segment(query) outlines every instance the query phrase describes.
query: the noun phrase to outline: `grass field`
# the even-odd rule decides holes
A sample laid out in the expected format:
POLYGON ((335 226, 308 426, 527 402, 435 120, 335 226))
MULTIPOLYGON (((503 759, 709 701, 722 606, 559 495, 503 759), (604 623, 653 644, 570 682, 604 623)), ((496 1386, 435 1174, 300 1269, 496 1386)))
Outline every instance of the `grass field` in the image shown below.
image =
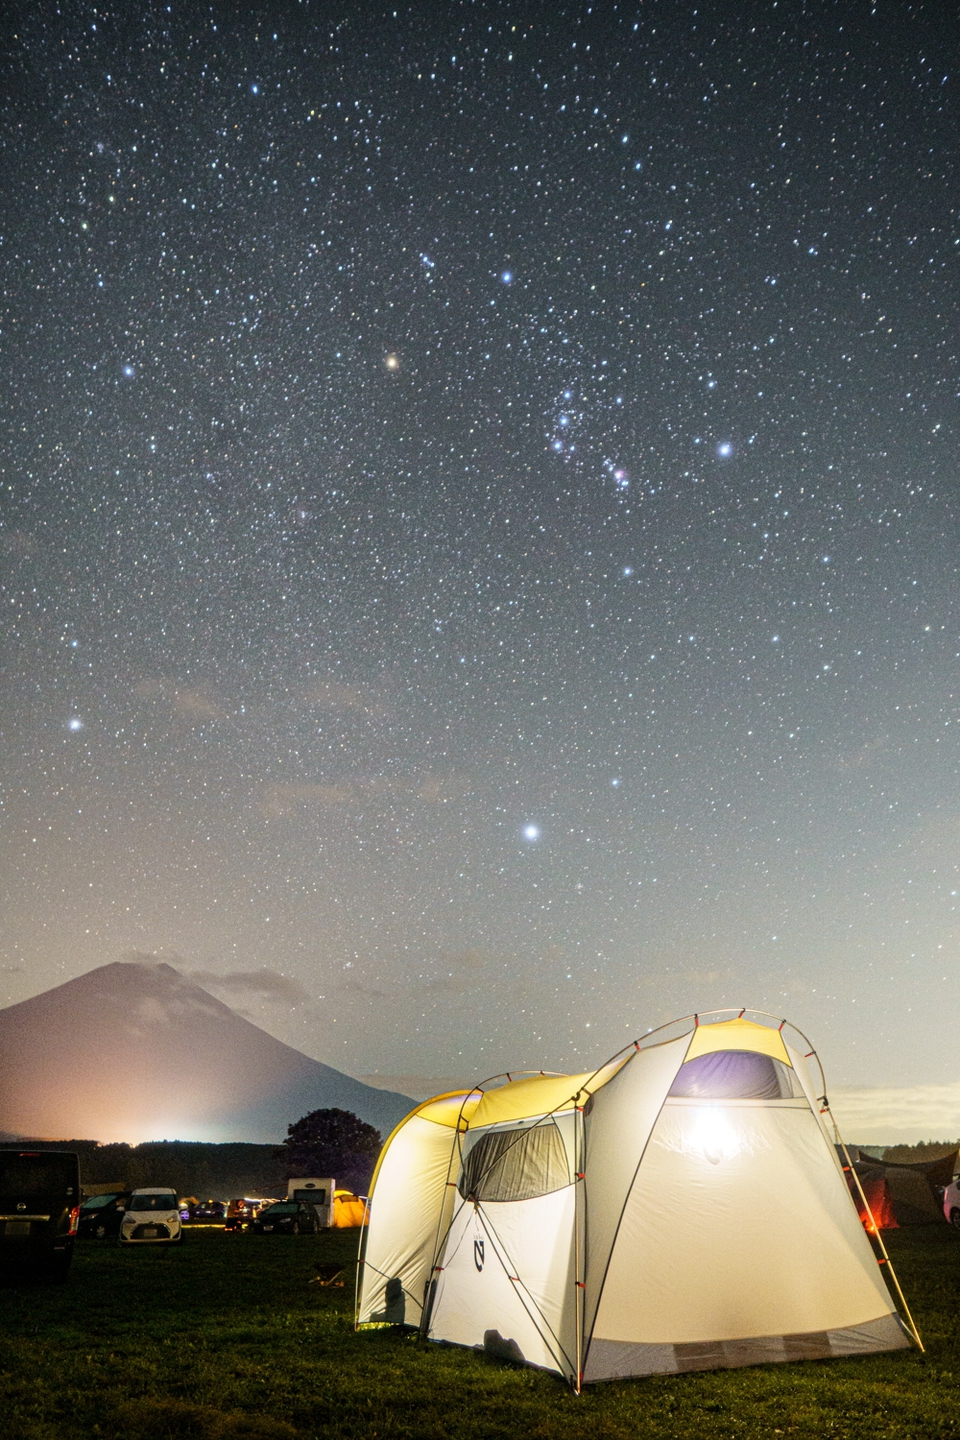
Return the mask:
POLYGON ((466 1351, 427 1344, 391 1329, 353 1333, 352 1322, 353 1233, 331 1232, 315 1237, 258 1237, 195 1229, 180 1248, 120 1251, 113 1243, 79 1245, 68 1286, 0 1286, 0 1434, 4 1440, 71 1440, 101 1436, 116 1440, 326 1440, 326 1436, 365 1440, 496 1440, 522 1436, 542 1440, 684 1440, 688 1437, 848 1437, 855 1439, 960 1437, 960 1235, 945 1228, 891 1233, 889 1245, 928 1350, 925 1358, 913 1351, 855 1360, 800 1363, 600 1385, 576 1397, 557 1379, 466 1351), (350 1265, 343 1290, 309 1284, 315 1259, 342 1259, 350 1265))

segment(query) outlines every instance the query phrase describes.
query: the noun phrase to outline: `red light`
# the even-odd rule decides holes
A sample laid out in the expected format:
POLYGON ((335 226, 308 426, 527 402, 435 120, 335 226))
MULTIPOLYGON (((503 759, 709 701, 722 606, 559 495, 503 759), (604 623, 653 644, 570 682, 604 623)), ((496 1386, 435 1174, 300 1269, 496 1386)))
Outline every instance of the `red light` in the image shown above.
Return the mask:
POLYGON ((76 1206, 71 1209, 70 1216, 70 1223, 69 1232, 71 1235, 76 1234, 78 1227, 80 1207, 76 1206))

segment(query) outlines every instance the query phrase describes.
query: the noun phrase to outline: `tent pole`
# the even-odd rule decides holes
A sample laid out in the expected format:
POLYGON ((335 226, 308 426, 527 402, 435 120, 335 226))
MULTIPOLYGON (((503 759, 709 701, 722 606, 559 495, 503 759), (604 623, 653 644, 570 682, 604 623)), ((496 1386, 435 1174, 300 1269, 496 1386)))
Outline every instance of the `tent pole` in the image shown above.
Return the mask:
POLYGON ((361 1227, 360 1240, 356 1265, 355 1280, 354 1323, 354 1331, 359 1330, 360 1287, 362 1271, 370 1211, 370 1197, 365 1197, 364 1217, 361 1227))
POLYGON ((457 1183, 450 1179, 453 1172, 454 1160, 458 1159, 462 1145, 463 1103, 455 1126, 444 1190, 444 1199, 438 1217, 432 1258, 428 1274, 427 1289, 423 1298, 419 1334, 421 1339, 427 1339, 434 1297, 434 1292, 438 1277, 438 1262, 441 1250, 452 1223, 452 1217, 444 1231, 443 1222, 447 1190, 457 1183))
POLYGON ((822 1098, 822 1113, 828 1113, 838 1147, 842 1150, 848 1171, 853 1177, 856 1188, 873 1228, 873 1234, 883 1257, 879 1263, 886 1265, 887 1271, 891 1277, 912 1337, 920 1352, 925 1354, 925 1349, 880 1232, 872 1213, 859 1177, 857 1173, 826 1096, 822 1098))
POLYGON ((583 1320, 585 1289, 585 1278, 582 1272, 581 1237, 581 1218, 584 1207, 582 1199, 585 1167, 584 1154, 584 1125, 583 1106, 577 1105, 575 1110, 576 1122, 576 1164, 574 1225, 575 1235, 575 1285, 574 1290, 575 1306, 576 1370, 573 1379, 574 1393, 579 1395, 582 1387, 583 1363, 582 1359, 583 1343, 583 1320))

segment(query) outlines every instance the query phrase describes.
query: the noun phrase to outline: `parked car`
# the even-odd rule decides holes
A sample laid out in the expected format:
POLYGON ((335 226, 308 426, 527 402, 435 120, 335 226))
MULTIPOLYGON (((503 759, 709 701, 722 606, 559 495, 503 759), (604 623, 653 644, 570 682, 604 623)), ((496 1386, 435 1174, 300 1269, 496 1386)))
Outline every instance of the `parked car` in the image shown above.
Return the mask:
POLYGON ((320 1218, 314 1206, 306 1202, 288 1199, 273 1203, 259 1213, 254 1220, 251 1228, 255 1234, 281 1233, 317 1233, 321 1227, 320 1218))
POLYGON ((954 1226, 960 1227, 960 1175, 955 1175, 950 1183, 943 1191, 943 1209, 946 1219, 954 1226))
MULTIPOLYGON (((224 1223, 226 1212, 226 1203, 221 1201, 209 1200, 205 1202, 198 1202, 189 1206, 185 1223, 211 1225, 224 1223)), ((183 1217, 183 1209, 180 1213, 183 1217)))
POLYGON ((56 1151, 28 1151, 0 1149, 0 1258, 5 1262, 65 1283, 71 1262, 79 1218, 80 1200, 79 1158, 75 1153, 56 1151))
POLYGON ((236 1197, 228 1201, 226 1210, 224 1228, 228 1231, 239 1231, 252 1221, 261 1202, 248 1197, 236 1197))
POLYGON ((116 1191, 91 1196, 81 1204, 78 1228, 78 1237, 103 1239, 118 1236, 129 1196, 130 1191, 116 1191))
POLYGON ((120 1227, 118 1238, 120 1244, 151 1244, 180 1243, 182 1239, 182 1225, 176 1192, 158 1187, 152 1187, 132 1191, 120 1227))

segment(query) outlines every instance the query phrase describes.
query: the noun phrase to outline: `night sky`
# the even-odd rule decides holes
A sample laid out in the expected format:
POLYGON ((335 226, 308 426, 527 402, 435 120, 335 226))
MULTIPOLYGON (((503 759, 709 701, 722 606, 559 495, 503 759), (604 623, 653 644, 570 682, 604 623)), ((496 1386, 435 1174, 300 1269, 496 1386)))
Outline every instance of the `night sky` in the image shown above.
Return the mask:
POLYGON ((949 6, 900 3, 424 4, 116 5, 20 0, 2 21, 2 718, 2 1004, 136 952, 171 962, 285 1041, 340 1068, 410 1090, 417 1076, 474 1078, 512 1067, 587 1068, 648 1028, 688 1011, 742 1004, 788 1016, 811 1036, 838 1086, 950 1086, 954 1076, 960 971, 960 588, 958 584, 958 32, 949 6))

